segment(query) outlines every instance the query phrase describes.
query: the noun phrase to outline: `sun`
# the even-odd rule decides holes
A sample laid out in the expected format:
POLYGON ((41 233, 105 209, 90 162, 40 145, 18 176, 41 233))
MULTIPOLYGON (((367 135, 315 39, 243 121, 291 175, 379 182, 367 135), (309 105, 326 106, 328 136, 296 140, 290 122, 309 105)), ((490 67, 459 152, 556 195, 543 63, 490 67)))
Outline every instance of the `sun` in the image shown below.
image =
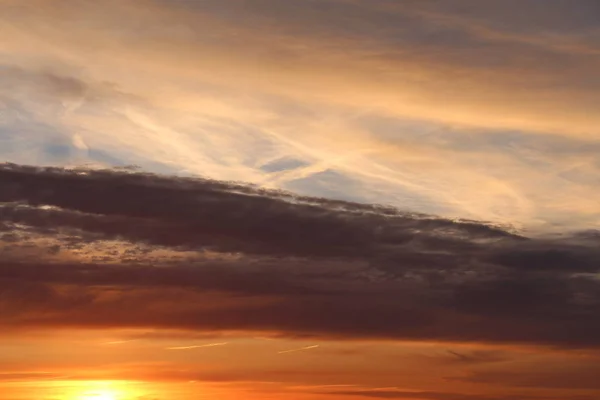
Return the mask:
POLYGON ((99 389, 101 390, 96 390, 84 393, 75 400, 120 400, 118 394, 112 390, 108 389, 99 389))
POLYGON ((62 381, 60 386, 62 386, 63 396, 60 400, 131 400, 140 398, 147 394, 139 381, 117 380, 104 380, 88 381, 82 380, 80 381, 62 381))
POLYGON ((128 400, 132 399, 137 392, 123 382, 113 381, 80 381, 77 386, 72 388, 68 397, 69 400, 128 400))

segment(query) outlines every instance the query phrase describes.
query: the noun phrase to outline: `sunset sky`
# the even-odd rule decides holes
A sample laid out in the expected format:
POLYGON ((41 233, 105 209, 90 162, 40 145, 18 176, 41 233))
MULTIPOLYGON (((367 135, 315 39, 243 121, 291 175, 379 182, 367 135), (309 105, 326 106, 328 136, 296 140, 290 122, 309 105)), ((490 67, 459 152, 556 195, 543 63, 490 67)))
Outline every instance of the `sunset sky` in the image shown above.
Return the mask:
POLYGON ((0 400, 600 400, 600 0, 0 0, 0 400))

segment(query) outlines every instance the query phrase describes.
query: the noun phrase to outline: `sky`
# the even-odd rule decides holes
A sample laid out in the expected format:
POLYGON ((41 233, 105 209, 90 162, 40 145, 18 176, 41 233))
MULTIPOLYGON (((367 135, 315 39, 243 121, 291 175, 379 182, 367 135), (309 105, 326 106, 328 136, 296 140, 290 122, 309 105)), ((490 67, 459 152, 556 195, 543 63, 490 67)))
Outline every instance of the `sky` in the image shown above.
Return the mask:
POLYGON ((600 398, 600 113, 600 2, 589 0, 0 0, 0 400, 355 400, 592 400, 600 398))

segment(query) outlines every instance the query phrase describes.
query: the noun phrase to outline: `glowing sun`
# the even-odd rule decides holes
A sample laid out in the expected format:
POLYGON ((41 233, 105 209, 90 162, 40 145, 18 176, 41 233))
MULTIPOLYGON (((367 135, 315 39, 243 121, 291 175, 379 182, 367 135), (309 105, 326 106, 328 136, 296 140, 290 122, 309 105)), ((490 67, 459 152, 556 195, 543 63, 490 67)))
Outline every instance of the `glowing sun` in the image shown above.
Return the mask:
POLYGON ((87 382, 83 381, 78 384, 79 387, 73 388, 71 396, 68 397, 69 400, 126 400, 134 398, 137 391, 135 391, 123 382, 106 381, 87 382))
POLYGON ((78 397, 77 400, 119 400, 118 395, 113 391, 109 389, 104 389, 100 390, 97 390, 90 392, 85 393, 78 397))
POLYGON ((121 380, 117 381, 112 380, 96 381, 80 381, 63 381, 64 393, 62 400, 131 400, 139 398, 146 394, 140 384, 140 382, 128 381, 121 380))

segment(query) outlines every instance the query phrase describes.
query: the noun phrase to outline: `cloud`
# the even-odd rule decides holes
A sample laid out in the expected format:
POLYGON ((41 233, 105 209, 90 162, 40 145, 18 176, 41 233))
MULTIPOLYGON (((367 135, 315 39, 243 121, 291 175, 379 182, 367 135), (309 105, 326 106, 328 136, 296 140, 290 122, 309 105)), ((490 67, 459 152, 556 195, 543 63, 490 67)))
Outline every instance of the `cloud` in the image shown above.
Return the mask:
POLYGON ((82 1, 67 0, 59 10, 45 0, 35 0, 26 6, 4 1, 0 7, 6 50, 0 61, 4 66, 2 106, 8 122, 0 128, 0 157, 19 163, 69 165, 91 162, 103 165, 139 165, 154 172, 203 175, 218 179, 244 181, 316 195, 395 205, 429 213, 505 222, 560 231, 564 226, 598 228, 600 221, 597 182, 599 171, 596 128, 598 52, 597 32, 589 26, 598 8, 587 0, 575 9, 563 1, 515 3, 485 4, 474 2, 411 2, 326 0, 282 3, 276 0, 218 2, 161 1, 109 2, 102 7, 82 1))
POLYGON ((464 235, 483 240, 517 237, 498 228, 469 222, 457 223, 445 219, 423 217, 380 206, 361 205, 347 202, 294 196, 285 193, 271 192, 235 184, 203 180, 162 178, 152 175, 121 174, 108 171, 89 171, 81 175, 57 169, 45 171, 7 166, 1 172, 7 189, 0 197, 0 201, 11 203, 4 208, 6 220, 15 223, 25 222, 42 227, 65 224, 110 238, 127 237, 150 244, 229 251, 304 256, 345 256, 372 257, 385 249, 387 242, 395 245, 416 240, 431 241, 426 246, 458 246, 469 245, 456 238, 464 235), (45 210, 34 207, 21 207, 17 204, 24 201, 30 205, 43 204, 57 208, 45 210), (74 187, 82 191, 77 199, 71 195, 74 187), (140 198, 152 198, 153 201, 140 204, 140 198), (145 179, 149 179, 153 185, 146 184, 145 179))
POLYGON ((0 72, 1 84, 4 89, 11 91, 25 91, 28 89, 30 92, 35 91, 39 94, 45 94, 56 99, 65 100, 71 99, 78 100, 91 90, 87 83, 79 79, 60 73, 53 72, 48 70, 36 71, 29 70, 15 65, 0 65, 0 72))
POLYGON ((421 392, 413 391, 387 390, 355 390, 353 391, 346 391, 326 392, 329 394, 339 396, 354 396, 366 398, 395 399, 409 399, 438 400, 537 400, 556 400, 560 399, 577 400, 591 400, 592 396, 581 395, 554 397, 543 396, 515 395, 497 395, 475 394, 463 394, 447 392, 443 392, 425 391, 421 392))
POLYGON ((590 355, 578 359, 557 364, 541 364, 531 369, 531 364, 525 363, 504 369, 500 368, 490 368, 471 371, 461 377, 449 377, 449 381, 456 381, 479 384, 501 384, 506 387, 525 388, 532 388, 558 390, 564 389, 595 390, 600 389, 600 385, 595 377, 599 372, 597 355, 590 355))
POLYGON ((92 170, 31 167, 7 164, 0 167, 0 216, 6 241, 0 263, 1 306, 6 327, 151 327, 203 331, 239 331, 270 332, 289 337, 334 338, 363 338, 520 343, 565 346, 598 346, 600 327, 596 319, 600 311, 597 238, 591 234, 546 238, 530 238, 476 221, 456 221, 379 206, 308 197, 229 182, 165 176, 121 170, 92 170))
MULTIPOLYGON (((518 33, 498 24, 498 15, 513 15, 515 9, 525 9, 545 22, 552 20, 568 21, 575 27, 584 15, 562 13, 556 8, 464 5, 456 2, 446 5, 435 2, 424 5, 415 2, 399 7, 384 1, 340 1, 314 2, 282 5, 273 1, 231 2, 226 9, 212 1, 199 4, 179 1, 166 12, 162 1, 153 10, 162 17, 185 25, 188 35, 178 37, 175 43, 182 48, 201 47, 214 56, 201 64, 220 68, 223 76, 231 74, 248 86, 246 77, 254 76, 261 90, 298 98, 347 106, 366 105, 386 113, 430 120, 498 128, 557 131, 592 135, 593 129, 583 111, 592 105, 587 98, 594 73, 591 67, 597 60, 597 55, 579 54, 566 45, 560 49, 549 47, 551 33, 523 32, 518 33), (212 39, 193 44, 188 41, 201 35, 191 24, 192 16, 202 18, 217 32, 212 39), (256 60, 269 72, 269 80, 261 79, 256 60), (474 14, 471 19, 462 17, 465 8, 474 14), (589 61, 584 64, 571 62, 579 56, 589 61), (568 107, 565 98, 570 98, 578 107, 568 107), (558 81, 565 83, 560 89, 549 86, 558 81), (235 48, 235 52, 223 51, 224 46, 235 48), (240 76, 240 62, 245 72, 240 76), (255 61, 247 56, 255 53, 255 61)), ((201 63, 196 58, 182 62, 201 63)))
POLYGON ((468 352, 462 352, 451 350, 447 351, 448 356, 444 361, 455 363, 471 365, 483 364, 501 362, 509 361, 511 359, 507 355, 500 351, 490 350, 476 350, 468 352))

